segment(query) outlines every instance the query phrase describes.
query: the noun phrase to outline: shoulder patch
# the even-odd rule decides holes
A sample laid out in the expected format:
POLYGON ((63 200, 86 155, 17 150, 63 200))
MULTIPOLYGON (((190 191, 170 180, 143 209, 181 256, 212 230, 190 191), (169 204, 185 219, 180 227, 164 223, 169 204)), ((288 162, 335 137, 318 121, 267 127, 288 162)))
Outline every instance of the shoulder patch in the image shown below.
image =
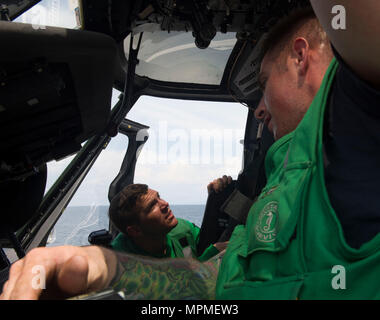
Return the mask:
POLYGON ((265 242, 271 242, 275 241, 277 235, 278 221, 278 201, 272 201, 267 203, 261 211, 255 226, 255 234, 258 241, 265 242))

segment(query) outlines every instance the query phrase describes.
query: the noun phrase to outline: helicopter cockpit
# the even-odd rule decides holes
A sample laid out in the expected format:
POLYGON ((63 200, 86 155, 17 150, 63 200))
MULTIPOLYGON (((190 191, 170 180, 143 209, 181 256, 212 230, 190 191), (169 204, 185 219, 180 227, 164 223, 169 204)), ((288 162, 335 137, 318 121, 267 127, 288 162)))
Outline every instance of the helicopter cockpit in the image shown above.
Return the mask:
MULTIPOLYGON (((0 286, 7 280, 10 264, 34 248, 47 245, 54 227, 101 153, 113 139, 123 136, 128 138, 128 148, 121 153, 119 168, 109 185, 107 199, 111 199, 124 187, 134 182, 138 156, 149 139, 149 126, 131 119, 131 111, 142 96, 190 101, 239 104, 245 111, 245 123, 240 124, 245 136, 242 141, 242 166, 233 183, 222 194, 209 194, 201 226, 199 250, 220 239, 228 240, 236 224, 244 224, 249 208, 265 183, 264 159, 266 152, 273 142, 273 137, 254 116, 254 110, 262 97, 257 84, 261 42, 270 26, 294 7, 309 5, 307 0, 278 1, 274 0, 186 0, 92 1, 88 0, 72 1, 76 24, 73 29, 43 26, 39 19, 21 23, 20 16, 36 7, 42 1, 30 0, 16 1, 0 0, 0 37, 2 44, 0 52, 0 180, 2 221, 0 231, 0 286), (68 157, 71 161, 45 194, 49 163, 68 157), (12 249, 16 255, 12 260, 6 250, 12 249)), ((107 245, 117 232, 110 224, 106 229, 87 234, 90 244, 107 245)), ((215 117, 219 111, 215 108, 204 117, 215 117)), ((52 8, 60 1, 50 0, 52 8)))

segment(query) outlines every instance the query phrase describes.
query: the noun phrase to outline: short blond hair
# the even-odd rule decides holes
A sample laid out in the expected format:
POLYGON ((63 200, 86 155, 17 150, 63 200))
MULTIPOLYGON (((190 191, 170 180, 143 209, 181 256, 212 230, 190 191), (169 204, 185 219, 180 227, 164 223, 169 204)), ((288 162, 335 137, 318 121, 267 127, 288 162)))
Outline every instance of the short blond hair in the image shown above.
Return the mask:
POLYGON ((326 33, 319 22, 311 7, 308 8, 296 9, 280 20, 270 29, 268 33, 261 49, 261 59, 267 54, 273 54, 273 58, 288 56, 289 52, 291 52, 292 40, 298 37, 302 37, 307 40, 311 49, 314 49, 319 47, 323 48, 323 53, 325 53, 327 59, 331 59, 333 54, 331 49, 330 42, 326 33))

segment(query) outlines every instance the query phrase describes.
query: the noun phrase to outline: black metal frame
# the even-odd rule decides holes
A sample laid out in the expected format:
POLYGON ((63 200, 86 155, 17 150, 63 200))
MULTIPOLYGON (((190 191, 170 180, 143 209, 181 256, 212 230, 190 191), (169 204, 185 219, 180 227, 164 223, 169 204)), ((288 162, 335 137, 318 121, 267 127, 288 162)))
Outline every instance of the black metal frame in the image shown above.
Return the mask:
MULTIPOLYGON (((49 234, 80 185, 96 160, 102 150, 106 148, 111 138, 117 135, 121 123, 140 95, 139 91, 134 91, 134 74, 137 63, 137 55, 139 46, 135 49, 132 48, 133 37, 131 37, 131 47, 126 78, 124 93, 119 97, 119 101, 112 110, 109 124, 106 131, 89 139, 82 149, 71 162, 56 182, 45 196, 38 210, 38 214, 29 221, 17 234, 18 239, 20 239, 21 245, 25 252, 27 252, 36 247, 45 246, 49 234)), ((123 125, 120 129, 123 130, 123 125)), ((141 36, 139 42, 141 41, 141 36)))

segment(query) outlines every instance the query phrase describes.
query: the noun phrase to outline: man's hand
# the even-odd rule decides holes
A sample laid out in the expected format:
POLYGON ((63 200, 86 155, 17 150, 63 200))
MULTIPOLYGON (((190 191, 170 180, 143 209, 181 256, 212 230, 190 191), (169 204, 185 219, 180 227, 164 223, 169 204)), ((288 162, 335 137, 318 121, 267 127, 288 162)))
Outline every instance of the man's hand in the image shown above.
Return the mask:
POLYGON ((224 175, 222 178, 220 178, 216 179, 209 183, 207 187, 208 191, 208 195, 209 194, 213 191, 216 193, 222 192, 232 181, 232 178, 233 177, 224 175))
POLYGON ((159 259, 115 252, 104 248, 94 246, 82 247, 63 246, 63 247, 42 248, 34 249, 24 258, 15 263, 11 269, 9 279, 4 288, 1 299, 36 299, 40 298, 61 299, 102 290, 111 287, 115 290, 123 290, 126 296, 147 300, 164 299, 214 299, 217 276, 221 258, 218 255, 206 262, 202 263, 194 259, 173 258, 165 259, 159 259), (35 266, 45 270, 46 282, 46 289, 36 288, 35 277, 40 276, 32 272, 35 266), (150 285, 146 286, 146 278, 150 278, 150 285), (190 287, 188 283, 195 284, 190 287))
POLYGON ((10 269, 9 280, 5 283, 0 299, 38 299, 45 296, 52 298, 65 298, 106 288, 115 273, 116 265, 116 256, 109 250, 100 247, 92 246, 84 247, 62 246, 64 247, 38 248, 32 250, 22 259, 14 263, 10 269), (35 285, 35 280, 38 276, 46 285, 46 289, 35 285), (43 271, 38 274, 34 271, 36 266, 43 271))
POLYGON ((228 241, 224 242, 218 242, 212 245, 217 249, 218 249, 219 253, 220 252, 226 249, 228 244, 228 241))

